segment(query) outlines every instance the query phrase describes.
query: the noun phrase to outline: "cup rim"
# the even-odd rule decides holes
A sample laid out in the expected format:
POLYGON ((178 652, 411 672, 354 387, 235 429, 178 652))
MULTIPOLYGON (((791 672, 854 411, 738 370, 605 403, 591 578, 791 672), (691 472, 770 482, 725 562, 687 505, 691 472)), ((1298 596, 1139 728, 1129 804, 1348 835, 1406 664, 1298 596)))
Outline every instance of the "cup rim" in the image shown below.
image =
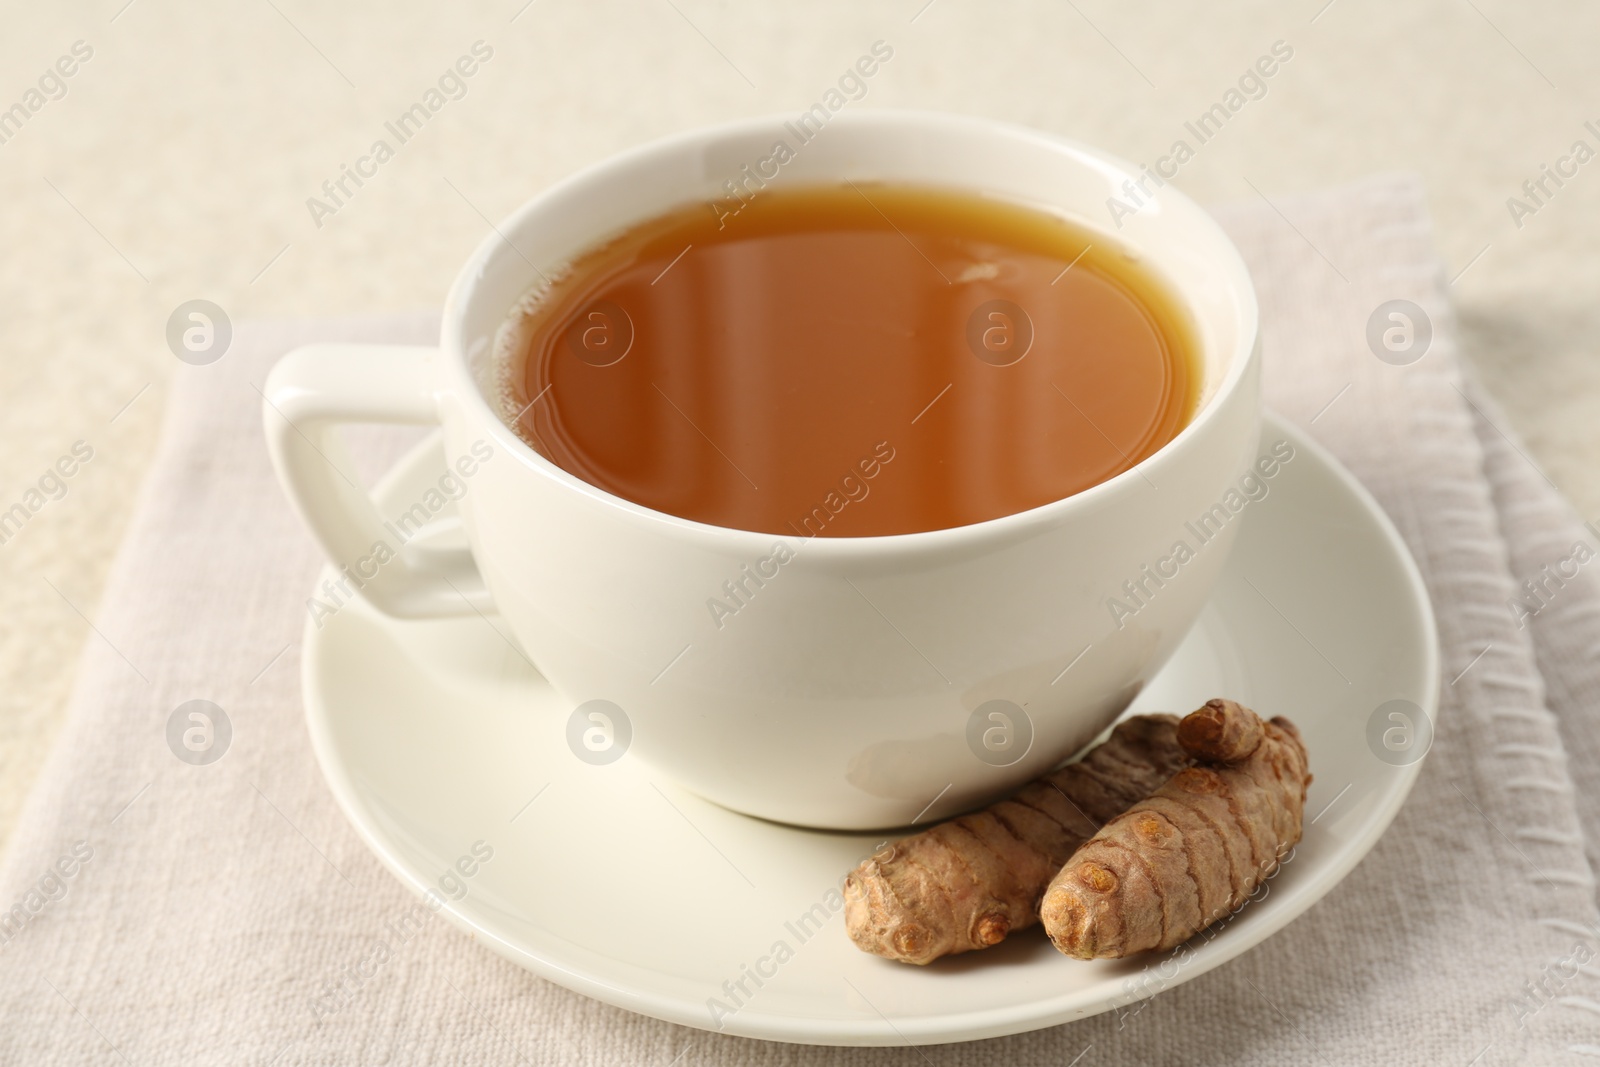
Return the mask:
MULTIPOLYGON (((844 559, 952 547, 980 540, 1021 536, 1078 512, 1093 510, 1121 495, 1200 436, 1249 377, 1260 356, 1260 310, 1251 274, 1231 238, 1199 204, 1169 183, 1154 197, 1192 210, 1216 239, 1226 261, 1218 264, 1237 284, 1245 325, 1226 373, 1203 405, 1176 435, 1132 467, 1075 493, 1031 508, 966 525, 905 533, 859 536, 830 536, 761 531, 705 523, 648 507, 607 491, 565 470, 530 446, 506 424, 472 377, 460 328, 478 280, 508 232, 518 231, 555 199, 606 174, 629 169, 653 157, 674 154, 723 139, 767 132, 792 116, 771 114, 697 127, 662 137, 608 156, 570 174, 531 197, 487 233, 456 275, 445 301, 440 346, 449 357, 455 399, 467 407, 500 447, 538 475, 614 510, 622 519, 741 552, 767 552, 775 539, 803 545, 805 553, 844 559)), ((937 133, 982 133, 1031 140, 1136 181, 1140 170, 1126 161, 1085 143, 1015 123, 920 109, 882 108, 834 114, 829 126, 922 128, 937 133)))

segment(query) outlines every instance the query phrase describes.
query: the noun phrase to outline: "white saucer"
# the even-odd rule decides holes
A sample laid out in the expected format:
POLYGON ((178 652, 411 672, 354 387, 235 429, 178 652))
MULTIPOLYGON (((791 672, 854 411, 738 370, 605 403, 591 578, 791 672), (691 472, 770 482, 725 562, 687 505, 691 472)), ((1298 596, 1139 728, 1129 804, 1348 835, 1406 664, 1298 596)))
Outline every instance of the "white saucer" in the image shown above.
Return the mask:
MULTIPOLYGON (((1349 873, 1387 827, 1420 770, 1420 761, 1378 757, 1390 700, 1410 700, 1431 719, 1437 706, 1439 661, 1432 613, 1417 569, 1385 515, 1346 471, 1298 430, 1269 417, 1262 442, 1287 438, 1298 451, 1248 513, 1223 579, 1191 635, 1129 711, 1185 711, 1221 694, 1294 720, 1307 740, 1313 773, 1304 839, 1262 899, 1158 972, 1149 960, 1085 963, 1061 957, 1036 927, 994 948, 915 968, 864 955, 847 940, 841 913, 828 907, 844 876, 883 836, 801 830, 734 814, 669 784, 629 757, 599 767, 580 761, 566 745, 570 706, 555 695, 509 642, 498 618, 396 623, 356 601, 305 632, 303 686, 314 751, 340 805, 376 855, 414 892, 427 892, 481 840, 494 854, 467 878, 443 882, 468 890, 443 911, 485 945, 551 981, 614 1005, 686 1025, 778 1041, 849 1045, 952 1042, 1023 1032, 1091 1015, 1196 977, 1256 945, 1305 911, 1349 873), (827 917, 818 931, 798 921, 817 905, 827 917)), ((380 485, 379 502, 415 501, 444 469, 436 439, 410 453, 380 485)))

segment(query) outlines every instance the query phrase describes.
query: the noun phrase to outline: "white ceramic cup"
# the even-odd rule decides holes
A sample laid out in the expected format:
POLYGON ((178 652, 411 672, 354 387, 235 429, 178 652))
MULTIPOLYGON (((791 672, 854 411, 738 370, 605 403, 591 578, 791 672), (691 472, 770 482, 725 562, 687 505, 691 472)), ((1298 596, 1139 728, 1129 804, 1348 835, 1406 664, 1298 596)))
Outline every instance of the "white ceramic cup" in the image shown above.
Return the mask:
POLYGON ((437 348, 318 344, 287 354, 268 378, 263 412, 270 450, 284 488, 326 551, 377 608, 404 619, 497 611, 546 680, 573 706, 608 700, 627 719, 593 735, 682 786, 738 811, 801 825, 866 830, 946 817, 1039 774, 1087 743, 1124 709, 1172 652, 1201 611, 1240 521, 1230 505, 1255 464, 1260 420, 1257 304, 1245 264, 1217 224, 1187 197, 1164 187, 1115 225, 1107 206, 1139 172, 1090 148, 994 121, 923 113, 874 111, 835 114, 823 132, 801 145, 781 118, 738 122, 662 139, 589 168, 543 192, 498 227, 469 258, 449 292, 437 348), (771 156, 778 140, 794 151, 770 181, 787 185, 877 180, 957 187, 1024 201, 1102 231, 1167 279, 1194 320, 1204 375, 1201 409, 1179 435, 1133 469, 1061 501, 966 527, 890 536, 798 538, 716 527, 655 511, 602 491, 554 465, 519 439, 496 412, 492 341, 516 301, 546 272, 615 231, 688 202, 726 199, 726 182, 771 156), (396 528, 339 469, 339 422, 438 423, 462 492, 458 503, 471 553, 399 542, 396 528), (759 586, 743 578, 748 604, 719 628, 706 602, 753 570, 766 576, 759 586), (1186 560, 1173 555, 1180 538, 1194 549, 1186 560), (779 541, 793 558, 772 562, 779 541))

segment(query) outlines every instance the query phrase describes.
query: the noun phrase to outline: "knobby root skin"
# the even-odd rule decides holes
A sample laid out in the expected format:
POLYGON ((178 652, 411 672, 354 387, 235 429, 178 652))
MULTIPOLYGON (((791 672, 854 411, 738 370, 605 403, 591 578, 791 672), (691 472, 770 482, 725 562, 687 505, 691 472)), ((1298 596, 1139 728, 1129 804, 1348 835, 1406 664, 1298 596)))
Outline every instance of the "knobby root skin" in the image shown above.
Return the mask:
POLYGON ((864 951, 906 963, 925 964, 946 955, 990 947, 1016 931, 1037 923, 1040 896, 1065 861, 1102 826, 1156 789, 1191 761, 1178 743, 1176 716, 1147 714, 1120 722, 1107 740, 1078 761, 1026 785, 1014 795, 983 810, 952 819, 884 847, 846 876, 846 926, 851 939, 864 951))
POLYGON ((1264 725, 1260 717, 1233 701, 1213 699, 1181 720, 1179 724, 1179 743, 1194 759, 1209 763, 1231 763, 1246 757, 1255 750, 1263 735, 1264 725))
POLYGON ((1042 923, 1061 952, 1080 959, 1119 958, 1143 951, 1171 949, 1240 907, 1275 870, 1301 837, 1306 791, 1311 779, 1305 747, 1294 725, 1282 717, 1264 722, 1251 710, 1231 701, 1212 700, 1179 723, 1177 739, 1194 764, 1181 770, 1149 796, 1103 826, 1054 876, 1040 905, 1042 923))

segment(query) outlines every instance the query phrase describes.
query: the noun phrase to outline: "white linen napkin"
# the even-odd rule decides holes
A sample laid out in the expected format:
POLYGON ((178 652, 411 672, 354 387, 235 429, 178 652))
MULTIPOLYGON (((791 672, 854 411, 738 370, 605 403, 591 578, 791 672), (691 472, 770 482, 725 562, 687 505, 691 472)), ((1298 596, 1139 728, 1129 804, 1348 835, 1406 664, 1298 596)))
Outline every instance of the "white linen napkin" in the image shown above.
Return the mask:
MULTIPOLYGON (((1513 608, 1523 582, 1593 541, 1459 371, 1449 306, 1417 182, 1401 177, 1218 210, 1255 274, 1263 308, 1269 403, 1313 432, 1363 480, 1393 517, 1419 560, 1439 613, 1446 682, 1434 746, 1410 800, 1368 858, 1309 913, 1243 957, 1125 1012, 993 1041, 915 1049, 821 1049, 752 1041, 678 1027, 600 1004, 523 972, 440 922, 431 922, 341 1012, 319 1019, 311 1004, 328 979, 368 952, 384 919, 410 907, 408 893, 364 850, 325 789, 308 747, 297 684, 304 599, 321 559, 278 491, 262 447, 256 388, 278 354, 314 338, 429 343, 437 318, 427 315, 243 327, 223 361, 182 371, 171 395, 163 444, 98 612, 64 729, 0 871, 0 1013, 0 1062, 22 1064, 706 1064, 1482 1064, 1567 1062, 1600 1053, 1600 918, 1582 824, 1600 815, 1600 562, 1582 567, 1529 616, 1513 608), (165 738, 169 713, 193 698, 223 706, 234 733, 225 759, 199 768, 176 762, 165 738), (1365 338, 1372 311, 1395 298, 1419 304, 1434 326, 1427 355, 1406 367, 1379 361, 1365 338)), ((359 436, 358 455, 374 473, 396 458, 408 434, 376 430, 359 436)))

